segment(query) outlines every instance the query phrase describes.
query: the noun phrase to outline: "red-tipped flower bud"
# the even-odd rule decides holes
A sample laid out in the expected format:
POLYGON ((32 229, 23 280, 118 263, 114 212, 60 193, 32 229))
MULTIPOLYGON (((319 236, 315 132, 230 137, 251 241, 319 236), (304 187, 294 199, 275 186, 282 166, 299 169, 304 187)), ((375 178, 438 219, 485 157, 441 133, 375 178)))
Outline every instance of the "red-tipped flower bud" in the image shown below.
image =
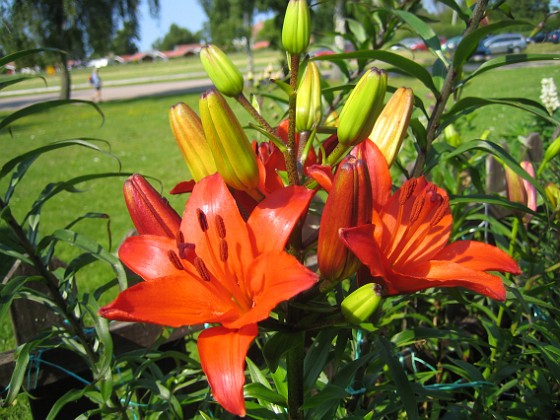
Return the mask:
POLYGON ((350 323, 355 324, 359 324, 367 320, 377 309, 382 299, 382 286, 372 283, 368 283, 357 289, 344 299, 341 305, 341 312, 350 323))
POLYGON ((259 180, 259 172, 255 154, 243 129, 224 97, 216 89, 210 89, 201 95, 199 103, 201 120, 205 135, 214 159, 218 172, 227 184, 236 189, 244 191, 254 196, 259 180))
POLYGON ((181 219, 177 213, 169 204, 149 183, 145 178, 138 174, 134 174, 125 181, 123 190, 126 204, 128 208, 131 218, 139 234, 145 234, 170 237, 175 238, 180 227, 181 219))
POLYGON ((244 83, 243 77, 240 71, 223 51, 214 45, 207 45, 200 50, 200 58, 204 68, 211 80, 219 91, 226 96, 234 97, 238 95, 242 92, 244 83))
POLYGON ((171 107, 169 113, 169 118, 171 127, 173 134, 193 179, 197 182, 204 177, 216 173, 217 171, 211 151, 205 138, 201 121, 198 115, 187 105, 181 102, 171 107))
POLYGON ((379 115, 368 138, 373 141, 378 147, 384 156, 389 166, 391 166, 399 151, 403 140, 406 135, 412 113, 414 98, 412 89, 401 87, 395 91, 379 115))
POLYGON ((362 76, 352 91, 343 108, 340 115, 337 131, 338 139, 341 144, 348 147, 354 146, 366 139, 371 132, 378 116, 381 111, 386 90, 387 82, 387 74, 383 71, 376 68, 371 68, 362 76))
POLYGON ((317 257, 321 276, 324 280, 321 289, 325 291, 337 282, 355 273, 359 267, 360 263, 358 259, 343 243, 339 237, 339 229, 357 226, 371 222, 372 208, 371 183, 365 162, 350 155, 342 161, 335 175, 332 187, 324 207, 319 231, 317 257))
POLYGON ((306 69, 297 91, 296 108, 296 127, 297 131, 311 131, 320 123, 322 116, 321 91, 319 70, 314 62, 308 62, 306 69))
POLYGON ((282 30, 282 45, 287 52, 294 55, 300 54, 305 52, 310 42, 310 22, 311 22, 309 10, 306 0, 290 0, 287 7, 282 30))

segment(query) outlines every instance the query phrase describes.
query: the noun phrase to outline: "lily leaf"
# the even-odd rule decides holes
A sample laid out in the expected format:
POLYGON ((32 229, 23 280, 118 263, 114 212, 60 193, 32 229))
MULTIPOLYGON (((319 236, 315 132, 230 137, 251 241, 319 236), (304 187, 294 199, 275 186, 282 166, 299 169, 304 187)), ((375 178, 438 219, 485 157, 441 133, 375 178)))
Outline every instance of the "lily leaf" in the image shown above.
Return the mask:
POLYGON ((353 52, 330 55, 324 56, 314 57, 313 60, 331 60, 360 59, 379 60, 395 66, 407 74, 420 80, 429 90, 433 92, 436 97, 439 97, 439 92, 433 81, 429 72, 421 65, 398 54, 382 50, 363 50, 353 52))
POLYGON ((19 119, 30 115, 57 107, 72 104, 86 104, 94 107, 100 115, 104 122, 104 115, 100 107, 95 103, 87 100, 71 99, 64 99, 60 100, 55 100, 42 102, 31 105, 14 112, 10 114, 1 121, 0 122, 0 131, 19 119))

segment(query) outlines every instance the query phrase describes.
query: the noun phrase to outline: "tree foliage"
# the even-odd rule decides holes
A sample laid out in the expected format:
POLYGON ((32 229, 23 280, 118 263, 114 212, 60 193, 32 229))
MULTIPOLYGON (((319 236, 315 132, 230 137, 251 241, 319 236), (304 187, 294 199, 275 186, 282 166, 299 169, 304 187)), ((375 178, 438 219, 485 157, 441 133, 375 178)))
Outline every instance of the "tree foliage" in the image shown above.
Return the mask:
POLYGON ((199 43, 203 33, 199 32, 193 33, 187 29, 179 26, 176 23, 171 24, 167 33, 163 38, 159 38, 151 45, 155 49, 164 51, 168 50, 172 50, 176 45, 185 44, 199 43))
POLYGON ((116 54, 120 55, 125 54, 133 54, 138 52, 138 47, 135 41, 138 41, 139 38, 131 23, 129 22, 125 22, 122 28, 117 31, 115 36, 112 41, 111 46, 111 51, 116 54))
MULTIPOLYGON (((69 53, 50 58, 53 62, 58 60, 62 74, 61 98, 70 98, 70 78, 67 68, 68 57, 83 58, 87 56, 101 56, 108 53, 113 36, 122 23, 127 22, 129 34, 137 37, 138 29, 138 15, 140 0, 100 0, 96 1, 78 0, 14 0, 3 7, 0 25, 3 29, 0 33, 0 44, 8 53, 24 48, 54 47, 69 53)), ((151 13, 157 13, 159 9, 159 0, 149 0, 151 13)))

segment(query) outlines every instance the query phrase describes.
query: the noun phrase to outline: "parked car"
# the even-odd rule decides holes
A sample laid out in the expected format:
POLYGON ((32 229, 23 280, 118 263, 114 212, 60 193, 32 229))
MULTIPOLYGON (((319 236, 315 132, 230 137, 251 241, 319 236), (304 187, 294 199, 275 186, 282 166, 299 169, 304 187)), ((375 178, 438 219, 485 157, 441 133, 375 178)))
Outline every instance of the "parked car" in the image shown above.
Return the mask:
POLYGON ((445 43, 442 44, 442 50, 450 54, 453 54, 463 37, 461 36, 450 37, 445 43))
POLYGON ((518 53, 526 49, 527 45, 527 41, 523 35, 514 33, 505 33, 507 34, 492 35, 487 37, 480 42, 475 55, 490 56, 490 55, 506 53, 518 53))
POLYGON ((560 40, 560 30, 553 30, 548 33, 546 39, 547 42, 558 43, 560 40))
POLYGON ((396 44, 391 47, 392 50, 407 49, 413 51, 426 51, 427 48, 424 42, 419 36, 415 38, 405 38, 400 41, 396 44))
POLYGON ((532 36, 527 39, 528 42, 531 43, 540 43, 547 42, 548 34, 546 31, 539 31, 539 32, 532 36))

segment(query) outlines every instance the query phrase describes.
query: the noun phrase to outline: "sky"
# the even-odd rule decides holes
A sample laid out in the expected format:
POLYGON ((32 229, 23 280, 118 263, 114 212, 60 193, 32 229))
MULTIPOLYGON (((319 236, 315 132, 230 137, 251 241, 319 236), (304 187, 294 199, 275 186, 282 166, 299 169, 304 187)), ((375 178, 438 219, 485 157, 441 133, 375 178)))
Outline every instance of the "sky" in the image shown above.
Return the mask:
POLYGON ((152 49, 151 46, 156 39, 161 38, 168 32, 170 25, 174 23, 193 32, 196 32, 202 29, 206 16, 197 0, 160 0, 160 11, 159 18, 154 18, 150 15, 147 0, 142 0, 140 8, 140 40, 138 44, 140 51, 147 51, 152 49))

